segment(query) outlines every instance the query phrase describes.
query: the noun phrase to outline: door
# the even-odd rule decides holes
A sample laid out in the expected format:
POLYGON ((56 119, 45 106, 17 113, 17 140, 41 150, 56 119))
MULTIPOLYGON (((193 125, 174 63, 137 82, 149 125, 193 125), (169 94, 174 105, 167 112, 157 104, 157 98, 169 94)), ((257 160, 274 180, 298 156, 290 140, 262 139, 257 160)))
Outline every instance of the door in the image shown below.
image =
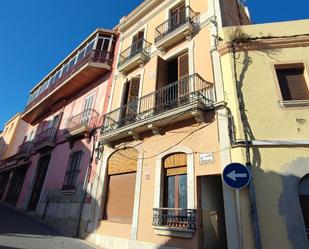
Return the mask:
POLYGON ((135 35, 134 35, 132 39, 131 56, 132 57, 138 53, 140 53, 143 48, 143 41, 144 35, 144 31, 140 31, 135 35))
POLYGON ((34 184, 30 200, 28 208, 29 211, 35 211, 41 194, 44 182, 45 182, 46 175, 50 160, 51 156, 49 155, 47 156, 45 156, 39 160, 37 172, 37 175, 36 175, 34 184))
POLYGON ((178 57, 178 85, 176 90, 178 91, 178 96, 176 97, 180 98, 189 95, 190 83, 193 83, 194 85, 194 82, 190 82, 189 71, 189 65, 188 56, 188 52, 186 52, 178 57))
POLYGON ((138 111, 138 101, 140 85, 140 76, 136 76, 131 79, 131 80, 126 82, 124 86, 123 98, 122 103, 123 108, 121 111, 121 118, 122 122, 121 123, 127 124, 136 120, 136 116, 138 111))
POLYGON ((168 69, 168 64, 165 60, 158 56, 157 63, 157 69, 156 86, 156 90, 155 107, 155 111, 160 111, 160 108, 164 106, 164 104, 168 101, 167 98, 169 96, 163 88, 167 83, 168 69))
POLYGON ((185 4, 183 4, 174 9, 170 12, 170 29, 173 30, 177 28, 184 23, 186 18, 185 9, 185 4))
POLYGON ((222 183, 221 176, 213 175, 198 177, 198 194, 200 205, 202 219, 203 241, 203 249, 209 249, 207 248, 218 249, 227 249, 226 229, 225 220, 224 208, 222 183))
POLYGON ((81 118, 81 124, 88 123, 91 118, 92 111, 94 98, 94 94, 91 95, 87 97, 86 96, 83 112, 81 118))
POLYGON ((12 176, 12 177, 8 191, 5 201, 6 202, 14 206, 15 206, 18 200, 20 193, 21 192, 25 176, 27 171, 27 167, 21 167, 23 168, 15 169, 15 170, 12 176))
POLYGON ((6 184, 7 185, 10 173, 10 172, 8 173, 4 173, 0 174, 0 202, 2 199, 6 188, 6 184))

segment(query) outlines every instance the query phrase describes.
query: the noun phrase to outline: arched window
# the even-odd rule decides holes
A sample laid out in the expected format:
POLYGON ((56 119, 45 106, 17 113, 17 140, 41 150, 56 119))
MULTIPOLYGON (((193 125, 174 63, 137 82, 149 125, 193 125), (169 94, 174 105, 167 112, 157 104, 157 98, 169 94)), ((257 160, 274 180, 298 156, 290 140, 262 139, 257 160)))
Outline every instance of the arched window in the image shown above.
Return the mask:
POLYGON ((132 219, 134 203, 135 191, 136 176, 138 156, 138 151, 133 148, 126 148, 128 149, 119 150, 112 154, 108 161, 107 169, 108 179, 108 185, 106 199, 106 203, 104 215, 104 219, 109 221, 123 223, 128 224, 132 223, 132 219))
POLYGON ((178 208, 187 209, 187 155, 184 153, 176 153, 166 157, 163 161, 164 171, 164 201, 163 203, 165 208, 178 208))
POLYGON ((309 240, 309 174, 302 179, 299 185, 299 198, 301 206, 303 217, 306 228, 307 236, 309 240))

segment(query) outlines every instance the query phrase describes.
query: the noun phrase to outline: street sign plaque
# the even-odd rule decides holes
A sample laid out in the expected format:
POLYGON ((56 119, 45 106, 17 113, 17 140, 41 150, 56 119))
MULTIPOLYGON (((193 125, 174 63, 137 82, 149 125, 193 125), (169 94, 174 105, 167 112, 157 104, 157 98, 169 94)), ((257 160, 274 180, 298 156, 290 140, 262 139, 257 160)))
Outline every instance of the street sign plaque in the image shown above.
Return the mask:
POLYGON ((224 168, 223 173, 223 179, 226 184, 230 187, 234 189, 241 189, 245 187, 250 183, 251 179, 251 175, 248 169, 245 165, 238 163, 231 163, 224 168))

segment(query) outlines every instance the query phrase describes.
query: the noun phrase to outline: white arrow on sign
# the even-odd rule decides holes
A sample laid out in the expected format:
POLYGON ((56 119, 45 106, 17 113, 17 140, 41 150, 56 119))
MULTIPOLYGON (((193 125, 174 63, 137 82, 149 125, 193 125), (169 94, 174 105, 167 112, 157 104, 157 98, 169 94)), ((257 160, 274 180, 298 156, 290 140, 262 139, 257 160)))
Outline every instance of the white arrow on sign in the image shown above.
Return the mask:
POLYGON ((227 173, 227 177, 233 180, 233 181, 237 181, 236 177, 237 178, 246 178, 247 176, 247 174, 245 173, 236 173, 235 169, 234 171, 233 171, 228 174, 227 173))

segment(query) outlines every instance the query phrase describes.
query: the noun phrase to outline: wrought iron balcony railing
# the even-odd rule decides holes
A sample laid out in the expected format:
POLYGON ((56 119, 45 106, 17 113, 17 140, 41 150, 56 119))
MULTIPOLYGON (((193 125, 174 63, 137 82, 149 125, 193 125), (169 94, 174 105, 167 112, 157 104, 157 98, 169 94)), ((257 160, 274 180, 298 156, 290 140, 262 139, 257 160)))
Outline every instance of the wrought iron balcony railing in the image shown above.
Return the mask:
POLYGON ((198 74, 193 74, 193 75, 185 77, 174 83, 168 85, 154 92, 130 102, 130 103, 104 115, 104 123, 102 129, 102 133, 108 132, 148 118, 154 117, 163 113, 186 105, 192 103, 199 102, 205 106, 212 106, 214 102, 214 98, 213 87, 211 83, 207 82, 198 74))
POLYGON ((75 65, 71 67, 56 80, 46 89, 37 97, 27 105, 25 111, 27 111, 48 95, 53 91, 66 80, 69 78, 83 66, 88 63, 91 62, 101 63, 105 63, 109 65, 112 65, 113 61, 113 53, 107 52, 108 51, 96 50, 90 50, 84 57, 78 61, 77 61, 75 65))
POLYGON ((83 127, 91 129, 93 129, 97 127, 99 120, 99 113, 96 111, 92 109, 88 109, 68 119, 66 125, 65 133, 70 133, 75 131, 83 127))
POLYGON ((56 137, 58 130, 58 128, 49 128, 40 133, 36 135, 34 142, 34 147, 36 147, 48 142, 53 143, 55 142, 56 137))
POLYGON ((118 67, 124 64, 132 58, 138 54, 142 53, 146 55, 147 53, 147 51, 151 44, 143 38, 141 39, 140 39, 134 43, 128 48, 124 50, 124 51, 120 53, 120 57, 118 65, 118 67))
POLYGON ((178 229, 189 230, 196 230, 196 210, 192 209, 186 209, 166 208, 157 208, 153 209, 153 226, 160 227, 174 228, 178 229))
POLYGON ((20 154, 24 155, 28 155, 30 154, 32 149, 33 143, 32 141, 27 141, 29 142, 25 142, 18 147, 18 149, 17 153, 20 154))
POLYGON ((194 24, 197 13, 193 12, 193 11, 190 6, 187 6, 176 14, 172 15, 169 19, 164 22, 155 29, 155 42, 159 41, 161 39, 170 33, 174 31, 186 23, 189 23, 194 24))

